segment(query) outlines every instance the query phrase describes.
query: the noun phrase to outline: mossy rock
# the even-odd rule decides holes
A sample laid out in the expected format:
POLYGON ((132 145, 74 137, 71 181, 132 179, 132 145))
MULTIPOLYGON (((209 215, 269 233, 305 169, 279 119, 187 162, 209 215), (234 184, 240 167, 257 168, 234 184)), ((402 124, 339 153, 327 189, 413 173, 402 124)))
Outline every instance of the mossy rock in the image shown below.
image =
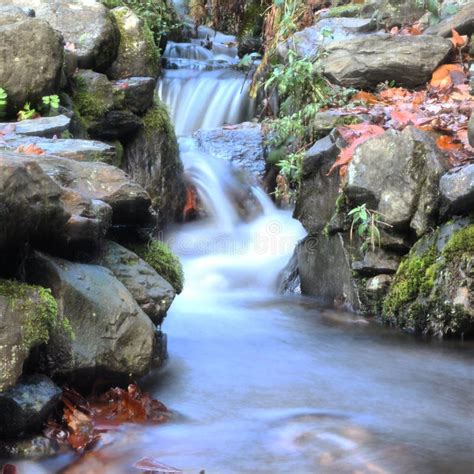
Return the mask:
POLYGON ((474 225, 472 220, 464 219, 448 223, 439 228, 435 232, 420 239, 400 265, 388 295, 384 302, 382 317, 383 321, 411 332, 441 336, 468 336, 474 334, 474 225))
POLYGON ((39 345, 48 343, 51 331, 55 329, 62 329, 68 336, 72 336, 68 319, 59 319, 57 302, 49 289, 12 280, 0 280, 0 391, 4 390, 10 386, 14 385, 22 373, 23 364, 32 348, 39 345))
POLYGON ((147 263, 162 277, 169 282, 178 294, 182 292, 184 284, 184 274, 182 266, 179 259, 171 250, 167 244, 158 240, 154 240, 146 244, 131 246, 131 250, 132 250, 147 263))
POLYGON ((346 5, 342 5, 330 8, 324 17, 328 18, 347 17, 355 17, 360 16, 364 8, 364 4, 350 4, 346 5))

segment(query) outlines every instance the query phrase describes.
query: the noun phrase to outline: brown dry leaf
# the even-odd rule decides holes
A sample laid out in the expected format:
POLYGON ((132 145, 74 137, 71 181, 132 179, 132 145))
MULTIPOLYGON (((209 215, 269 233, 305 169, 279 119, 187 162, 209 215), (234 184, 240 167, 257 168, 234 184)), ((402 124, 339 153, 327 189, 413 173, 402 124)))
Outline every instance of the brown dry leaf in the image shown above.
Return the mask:
POLYGON ((359 91, 351 98, 351 102, 358 101, 365 102, 365 103, 370 105, 379 103, 380 101, 374 94, 367 92, 363 91, 359 91))
POLYGON ((441 89, 445 89, 453 85, 459 85, 464 83, 466 79, 465 73, 461 65, 457 64, 445 64, 436 69, 433 74, 430 82, 430 86, 441 89))
POLYGON ((21 145, 15 150, 18 154, 19 153, 34 155, 44 155, 45 151, 34 144, 30 144, 26 146, 22 145, 21 145))
POLYGON ((467 44, 468 40, 467 34, 462 36, 453 28, 452 29, 452 36, 451 41, 456 48, 461 48, 463 47, 467 44))
POLYGON ((439 148, 444 151, 458 150, 462 148, 462 144, 460 143, 456 143, 453 137, 448 135, 442 135, 437 139, 436 143, 438 147, 439 148))

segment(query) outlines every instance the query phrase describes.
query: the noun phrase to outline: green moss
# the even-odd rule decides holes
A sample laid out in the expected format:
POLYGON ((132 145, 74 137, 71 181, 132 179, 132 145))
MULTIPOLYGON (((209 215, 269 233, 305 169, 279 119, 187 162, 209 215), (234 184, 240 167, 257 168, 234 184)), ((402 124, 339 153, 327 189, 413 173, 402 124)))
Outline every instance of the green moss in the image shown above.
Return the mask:
POLYGON ((156 272, 170 283, 178 294, 182 291, 184 283, 184 274, 182 266, 179 259, 170 249, 165 243, 157 240, 153 240, 148 244, 133 246, 131 250, 133 251, 155 269, 156 272))
POLYGON ((455 232, 454 233, 449 240, 443 250, 443 255, 449 260, 460 257, 464 254, 474 254, 474 224, 472 224, 455 232))
POLYGON ((363 6, 362 4, 351 4, 347 5, 343 5, 334 7, 329 9, 329 10, 326 14, 326 16, 331 18, 336 17, 353 17, 357 16, 361 13, 363 6))
POLYGON ((24 322, 22 326, 23 346, 27 351, 30 347, 49 342, 51 329, 61 328, 68 336, 73 337, 69 321, 65 318, 59 318, 57 303, 50 290, 42 287, 9 280, 0 280, 0 295, 8 299, 8 303, 12 309, 21 312, 24 316, 24 322))
POLYGON ((91 91, 86 81, 79 75, 74 77, 74 90, 73 99, 74 109, 82 121, 84 125, 88 125, 91 120, 99 119, 109 111, 112 106, 105 96, 107 92, 99 87, 97 87, 95 92, 91 91))

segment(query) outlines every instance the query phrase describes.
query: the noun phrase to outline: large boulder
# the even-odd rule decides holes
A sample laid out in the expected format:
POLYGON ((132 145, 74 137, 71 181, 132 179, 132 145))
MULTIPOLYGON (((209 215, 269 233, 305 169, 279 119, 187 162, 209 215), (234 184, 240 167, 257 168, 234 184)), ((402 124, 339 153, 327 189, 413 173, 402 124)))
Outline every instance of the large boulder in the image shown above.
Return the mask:
POLYGON ((15 281, 0 280, 0 393, 15 385, 22 375, 24 363, 28 357, 32 348, 49 341, 50 333, 55 328, 59 333, 64 327, 57 324, 57 314, 58 310, 55 300, 48 291, 41 287, 29 285, 15 281))
POLYGON ((466 214, 471 212, 474 208, 474 164, 469 164, 460 168, 452 170, 441 177, 440 184, 440 190, 442 198, 442 210, 444 214, 466 214))
POLYGON ((159 52, 155 44, 152 32, 136 14, 132 10, 127 7, 119 7, 110 11, 114 17, 120 31, 120 45, 118 51, 118 55, 115 61, 107 72, 108 76, 113 79, 123 79, 135 76, 142 76, 157 77, 160 70, 160 63, 159 52))
POLYGON ((175 220, 184 207, 185 195, 185 190, 182 164, 179 157, 178 148, 174 130, 165 107, 160 103, 156 103, 144 116, 144 128, 130 141, 125 145, 124 168, 128 174, 148 192, 152 200, 153 207, 157 210, 159 221, 162 224, 175 220))
POLYGON ((26 377, 17 385, 4 392, 0 393, 0 437, 5 438, 14 437, 18 437, 30 431, 39 430, 52 412, 59 400, 62 391, 51 380, 44 376, 38 375, 26 377))
POLYGON ((60 82, 63 63, 63 40, 60 34, 51 27, 47 22, 40 19, 20 16, 16 17, 8 16, 0 21, 0 85, 8 94, 8 107, 10 112, 14 113, 28 101, 35 105, 40 102, 42 97, 57 92, 60 82))
POLYGON ((474 333, 474 225, 470 219, 466 218, 445 224, 434 232, 425 236, 415 244, 410 253, 400 265, 383 307, 383 321, 408 331, 439 336, 466 336, 474 333))
POLYGON ((469 2, 454 15, 449 17, 437 24, 432 26, 425 30, 425 34, 432 35, 436 35, 448 38, 452 36, 452 29, 454 29, 461 35, 470 35, 474 34, 474 3, 469 2))
POLYGON ((129 291, 143 310, 155 324, 160 325, 164 318, 175 297, 176 293, 172 286, 163 278, 149 265, 143 260, 131 251, 112 241, 107 241, 103 247, 101 254, 96 258, 97 263, 109 269, 115 276, 129 291))
POLYGON ((387 224, 391 225, 397 230, 406 230, 410 228, 420 236, 436 225, 440 200, 439 183, 440 178, 448 168, 446 157, 440 153, 430 135, 413 127, 408 127, 402 132, 391 130, 382 135, 369 140, 357 148, 348 169, 345 191, 350 203, 354 206, 364 204, 380 213, 387 224))
POLYGON ((79 384, 87 384, 101 375, 122 378, 135 378, 146 374, 152 365, 155 347, 155 327, 149 318, 140 308, 126 288, 119 282, 109 270, 100 266, 74 263, 36 252, 26 261, 26 273, 29 281, 38 282, 50 288, 58 303, 60 316, 67 314, 73 337, 66 337, 62 332, 52 331, 48 345, 44 349, 41 361, 45 371, 53 377, 71 380, 79 384))
POLYGON ((252 176, 263 179, 266 169, 264 138, 260 124, 248 122, 236 125, 229 125, 213 129, 202 129, 195 132, 194 135, 201 149, 210 154, 228 161, 239 168, 246 170, 252 176))
POLYGON ((57 233, 62 231, 70 216, 61 200, 62 189, 45 173, 37 162, 29 157, 3 151, 0 152, 0 249, 10 246, 18 246, 28 242, 37 242, 54 240, 57 233))
POLYGON ((435 36, 395 36, 384 34, 376 34, 329 44, 325 50, 327 54, 323 60, 324 71, 330 81, 343 86, 364 89, 372 89, 378 84, 385 81, 393 81, 398 85, 406 87, 415 87, 426 83, 430 79, 433 72, 447 57, 452 48, 452 44, 449 40, 435 36))
POLYGON ((93 1, 66 1, 52 2, 48 0, 6 0, 7 3, 34 9, 36 17, 47 21, 52 27, 63 35, 65 41, 69 44, 69 48, 77 57, 77 61, 80 68, 97 70, 102 73, 111 65, 117 55, 119 40, 119 32, 115 20, 106 7, 99 2, 93 1))

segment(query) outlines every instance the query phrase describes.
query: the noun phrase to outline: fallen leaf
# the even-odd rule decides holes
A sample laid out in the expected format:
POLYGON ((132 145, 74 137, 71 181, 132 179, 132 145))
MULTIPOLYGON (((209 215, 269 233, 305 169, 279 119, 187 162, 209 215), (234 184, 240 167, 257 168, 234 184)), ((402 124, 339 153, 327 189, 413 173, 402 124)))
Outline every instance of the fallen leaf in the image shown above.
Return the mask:
POLYGON ((18 153, 20 153, 32 155, 44 155, 45 151, 34 144, 30 144, 26 146, 22 145, 18 146, 16 150, 14 150, 18 153))
POLYGON ((2 474, 17 474, 17 468, 15 465, 11 464, 5 464, 2 469, 2 474))
POLYGON ((442 135, 437 139, 436 143, 438 147, 442 150, 447 151, 454 150, 458 150, 462 148, 462 144, 460 143, 456 143, 452 136, 446 135, 442 135))
POLYGON ((466 75, 461 65, 457 64, 445 64, 436 69, 433 74, 430 83, 431 86, 441 89, 445 89, 453 85, 458 85, 463 84, 466 80, 466 75))
POLYGON ((380 101, 374 94, 367 92, 363 91, 359 91, 351 98, 351 102, 359 101, 364 102, 370 105, 373 104, 379 103, 380 101))
POLYGON ((452 36, 451 41, 456 48, 461 48, 463 47, 467 44, 468 40, 467 34, 462 36, 453 28, 452 29, 452 36))
POLYGON ((165 464, 161 463, 155 459, 148 457, 143 457, 132 466, 135 468, 147 472, 152 472, 156 474, 182 474, 183 472, 182 470, 174 468, 165 464))

